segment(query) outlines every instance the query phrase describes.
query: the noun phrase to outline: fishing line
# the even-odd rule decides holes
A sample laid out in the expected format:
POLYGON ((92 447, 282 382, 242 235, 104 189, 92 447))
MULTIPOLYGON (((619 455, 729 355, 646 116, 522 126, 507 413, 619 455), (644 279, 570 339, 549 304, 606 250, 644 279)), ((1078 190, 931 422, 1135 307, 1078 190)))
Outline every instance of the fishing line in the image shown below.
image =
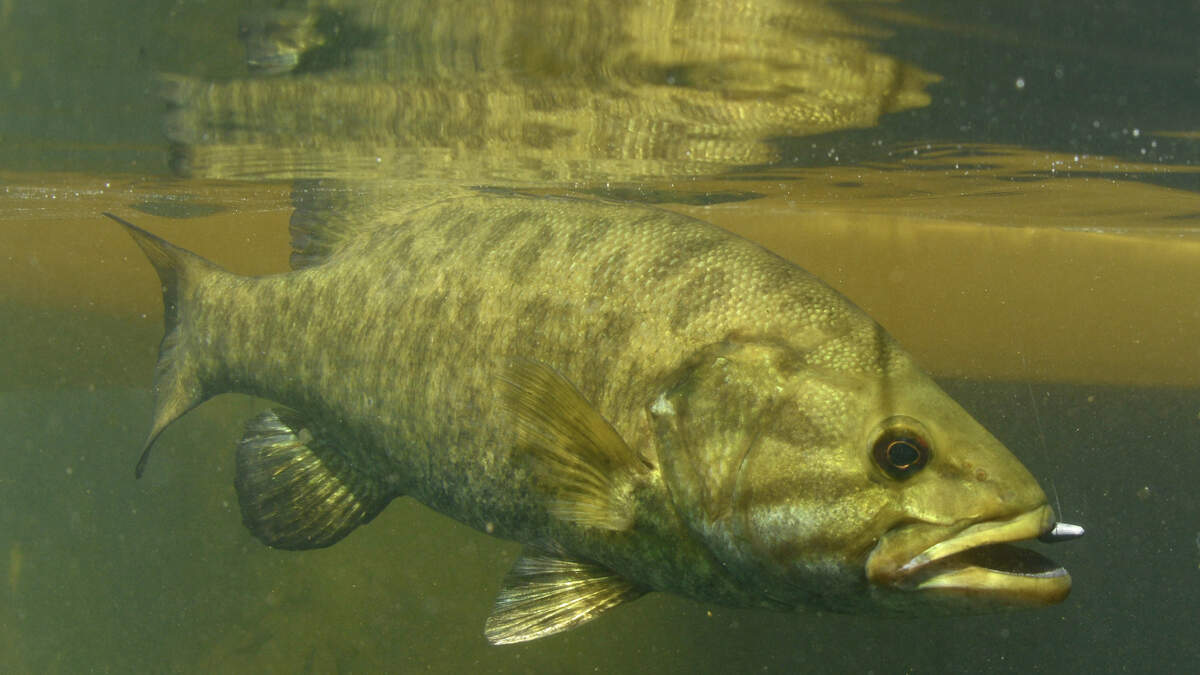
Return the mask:
MULTIPOLYGON (((1026 381, 1028 393, 1038 434, 1039 446, 1041 447, 1044 456, 1048 456, 1048 448, 1044 431, 1041 421, 1036 400, 1029 377, 1027 364, 1024 352, 1022 350, 1021 355, 1022 365, 1026 381)), ((1050 481, 1055 498, 1056 504, 1056 515, 1058 519, 1063 519, 1063 514, 1058 493, 1053 478, 1050 481)))

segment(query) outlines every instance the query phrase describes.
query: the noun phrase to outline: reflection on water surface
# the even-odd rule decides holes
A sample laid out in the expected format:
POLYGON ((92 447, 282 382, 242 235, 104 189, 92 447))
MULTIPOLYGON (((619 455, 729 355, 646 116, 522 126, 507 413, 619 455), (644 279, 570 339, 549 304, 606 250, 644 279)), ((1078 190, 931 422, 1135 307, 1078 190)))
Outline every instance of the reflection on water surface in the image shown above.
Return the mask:
POLYGON ((1 419, 11 435, 0 485, 0 560, 7 564, 0 608, 0 663, 8 672, 433 670, 552 671, 946 670, 1169 669, 1200 657, 1186 627, 1197 603, 1196 466, 1182 450, 1198 446, 1199 274, 1194 9, 1182 3, 1062 5, 1058 3, 814 2, 525 3, 227 2, 61 6, 0 2, 2 72, 0 230, 7 263, 0 271, 1 419), (469 184, 657 203, 725 225, 785 253, 847 293, 944 378, 956 396, 1057 492, 1064 518, 1087 523, 1090 536, 1069 551, 1076 594, 1058 609, 1020 615, 888 622, 852 617, 759 614, 652 596, 561 638, 498 651, 484 646, 479 625, 516 550, 409 503, 396 503, 367 531, 327 551, 297 555, 265 549, 243 532, 231 488, 232 443, 259 402, 233 397, 209 403, 172 430, 145 481, 130 477, 150 402, 147 389, 160 327, 156 282, 135 249, 97 215, 116 211, 241 273, 284 271, 293 178, 358 217, 469 184))

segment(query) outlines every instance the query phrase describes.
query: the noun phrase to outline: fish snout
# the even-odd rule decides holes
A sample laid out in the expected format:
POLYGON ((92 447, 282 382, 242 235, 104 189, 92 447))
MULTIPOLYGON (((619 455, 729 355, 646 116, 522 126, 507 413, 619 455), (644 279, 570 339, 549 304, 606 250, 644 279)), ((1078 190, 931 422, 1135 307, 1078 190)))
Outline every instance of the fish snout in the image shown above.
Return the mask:
POLYGON ((1012 544, 1035 539, 1058 541, 1082 536, 1082 528, 1056 522, 1050 506, 1044 505, 1009 518, 988 520, 963 525, 943 526, 921 523, 909 524, 886 533, 869 556, 866 565, 867 580, 872 586, 922 596, 922 601, 959 605, 969 603, 967 609, 993 609, 1042 606, 1061 602, 1070 591, 1071 577, 1063 567, 1039 553, 1012 544))

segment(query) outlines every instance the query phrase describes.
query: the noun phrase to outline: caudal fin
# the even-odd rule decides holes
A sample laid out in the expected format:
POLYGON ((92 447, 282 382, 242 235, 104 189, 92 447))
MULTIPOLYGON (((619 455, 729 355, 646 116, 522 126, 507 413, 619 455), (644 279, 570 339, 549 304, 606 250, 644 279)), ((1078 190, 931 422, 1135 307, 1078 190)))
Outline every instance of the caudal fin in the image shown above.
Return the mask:
POLYGON ((190 252, 176 246, 110 213, 102 214, 122 225, 146 255, 160 278, 163 294, 165 333, 160 346, 153 387, 155 398, 155 410, 151 429, 134 473, 139 479, 144 471, 151 447, 162 431, 174 421, 209 397, 200 378, 196 356, 189 351, 180 334, 180 328, 188 311, 189 291, 201 277, 220 271, 219 267, 190 252))

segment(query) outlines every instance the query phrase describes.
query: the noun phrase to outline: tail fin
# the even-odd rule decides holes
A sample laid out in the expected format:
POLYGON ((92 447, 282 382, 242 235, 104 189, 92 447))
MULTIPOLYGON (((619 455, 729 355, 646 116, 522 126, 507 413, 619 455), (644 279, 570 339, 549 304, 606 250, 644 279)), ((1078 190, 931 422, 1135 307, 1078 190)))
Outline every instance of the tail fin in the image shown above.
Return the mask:
POLYGON ((200 378, 197 360, 180 339, 181 318, 187 314, 190 294, 188 290, 201 277, 221 270, 217 266, 190 252, 175 246, 156 236, 110 213, 102 214, 124 226, 154 267, 161 281, 163 294, 165 333, 161 343, 154 381, 155 409, 152 426, 135 470, 136 477, 140 478, 144 471, 152 444, 167 426, 209 397, 200 378))

